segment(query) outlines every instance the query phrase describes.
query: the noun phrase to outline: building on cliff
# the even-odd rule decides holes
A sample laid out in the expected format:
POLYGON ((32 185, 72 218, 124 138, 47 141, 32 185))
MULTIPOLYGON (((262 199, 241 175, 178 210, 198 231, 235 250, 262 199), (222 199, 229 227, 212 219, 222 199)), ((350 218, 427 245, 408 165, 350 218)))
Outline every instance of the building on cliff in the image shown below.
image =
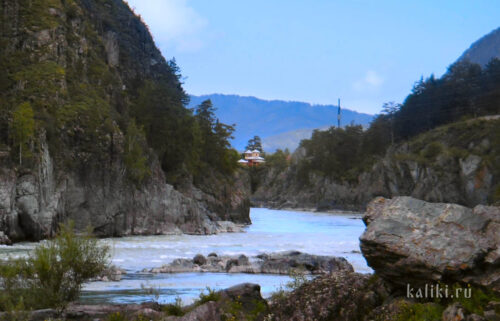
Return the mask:
POLYGON ((265 159, 264 158, 260 156, 260 151, 256 150, 249 151, 251 150, 244 151, 244 159, 240 159, 238 162, 239 164, 249 166, 257 166, 263 163, 265 163, 265 159))

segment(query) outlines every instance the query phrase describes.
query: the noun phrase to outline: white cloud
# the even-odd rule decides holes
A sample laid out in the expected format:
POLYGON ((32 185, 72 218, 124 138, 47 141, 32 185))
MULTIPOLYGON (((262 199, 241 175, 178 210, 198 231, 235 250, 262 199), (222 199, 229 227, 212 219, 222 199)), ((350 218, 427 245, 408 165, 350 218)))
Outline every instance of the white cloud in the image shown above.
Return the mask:
POLYGON ((173 48, 182 52, 199 50, 204 44, 202 37, 203 32, 208 24, 207 20, 201 16, 188 4, 188 0, 128 0, 130 7, 138 14, 140 14, 149 27, 159 47, 164 48, 173 48))
POLYGON ((382 86, 384 82, 384 78, 377 73, 376 71, 370 70, 368 71, 367 71, 364 77, 355 82, 354 81, 353 88, 357 91, 372 91, 376 90, 382 86))

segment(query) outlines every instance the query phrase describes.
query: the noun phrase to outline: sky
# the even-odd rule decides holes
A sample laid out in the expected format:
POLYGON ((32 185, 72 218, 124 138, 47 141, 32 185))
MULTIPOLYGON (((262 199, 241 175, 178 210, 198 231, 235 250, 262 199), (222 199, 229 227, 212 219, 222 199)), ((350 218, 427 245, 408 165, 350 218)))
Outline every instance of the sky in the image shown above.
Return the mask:
POLYGON ((184 87, 189 94, 199 95, 215 93, 232 94, 290 101, 301 101, 317 104, 336 104, 338 97, 345 108, 373 114, 379 112, 383 103, 391 101, 402 102, 420 76, 440 75, 476 40, 500 26, 500 0, 426 0, 412 1, 390 0, 195 0, 128 0, 129 4, 147 23, 159 48, 167 59, 175 58, 184 77, 184 87))

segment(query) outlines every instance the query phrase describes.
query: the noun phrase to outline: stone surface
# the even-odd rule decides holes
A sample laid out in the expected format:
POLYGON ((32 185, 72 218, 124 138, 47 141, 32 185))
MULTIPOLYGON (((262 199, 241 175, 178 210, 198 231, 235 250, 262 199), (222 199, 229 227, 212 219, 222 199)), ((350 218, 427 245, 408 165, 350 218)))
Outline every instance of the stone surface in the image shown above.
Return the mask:
POLYGON ((13 241, 27 240, 39 240, 53 235, 60 221, 74 220, 76 229, 82 231, 89 225, 93 226, 97 235, 107 236, 165 234, 213 234, 223 232, 241 232, 241 226, 226 220, 231 219, 243 224, 249 223, 249 211, 247 194, 236 189, 232 201, 219 200, 199 190, 199 199, 195 199, 188 193, 183 193, 166 184, 164 174, 156 161, 152 165, 152 176, 139 190, 129 183, 124 175, 123 164, 119 161, 112 165, 111 170, 90 167, 84 176, 56 168, 45 143, 42 148, 37 168, 19 173, 12 169, 0 168, 0 231, 13 241))
POLYGON ((193 259, 193 263, 197 265, 202 265, 206 264, 207 260, 202 254, 197 254, 193 259))
POLYGON ((90 281, 90 282, 95 281, 101 281, 105 282, 120 281, 122 277, 126 274, 127 274, 125 270, 113 265, 112 265, 104 271, 97 277, 91 280, 90 281))
POLYGON ((442 318, 443 321, 460 321, 465 320, 464 310, 463 309, 460 305, 459 303, 454 303, 446 308, 443 313, 442 318))
POLYGON ((166 320, 173 321, 203 321, 226 320, 262 320, 267 311, 267 302, 262 297, 260 291, 260 286, 257 284, 245 283, 236 285, 232 287, 218 292, 219 299, 216 301, 211 301, 195 307, 185 315, 181 317, 177 317, 171 316, 166 318, 166 320))
POLYGON ((348 263, 346 259, 340 257, 320 256, 303 253, 296 251, 287 251, 289 252, 265 254, 250 258, 244 255, 226 256, 218 256, 210 255, 206 258, 199 254, 192 259, 176 259, 171 263, 158 268, 154 268, 149 270, 145 269, 144 272, 157 273, 173 273, 196 272, 229 273, 252 273, 275 274, 283 274, 287 275, 294 271, 298 271, 307 274, 324 274, 336 271, 353 271, 353 267, 348 263))
MULTIPOLYGON (((276 298, 271 304, 270 309, 271 315, 268 320, 281 320, 285 321, 292 320, 302 321, 315 320, 335 320, 339 321, 370 320, 368 316, 371 311, 382 304, 388 295, 387 290, 382 282, 377 279, 371 279, 369 275, 366 275, 344 271, 318 277, 312 281, 303 285, 288 295, 286 295, 282 298, 276 298)), ((382 318, 377 318, 377 320, 387 320, 382 318)))
POLYGON ((437 282, 455 282, 460 281, 490 288, 500 292, 500 261, 499 257, 500 235, 500 208, 479 205, 473 209, 454 204, 431 203, 408 197, 397 197, 392 199, 376 198, 368 205, 364 221, 367 227, 360 239, 360 247, 370 267, 389 283, 397 287, 406 287, 408 283, 414 287, 437 282))

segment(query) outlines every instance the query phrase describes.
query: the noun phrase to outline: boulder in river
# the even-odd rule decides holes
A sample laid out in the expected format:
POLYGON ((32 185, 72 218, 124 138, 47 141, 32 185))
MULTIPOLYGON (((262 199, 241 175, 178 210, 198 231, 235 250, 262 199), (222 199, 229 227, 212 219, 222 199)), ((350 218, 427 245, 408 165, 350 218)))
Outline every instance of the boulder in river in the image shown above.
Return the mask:
POLYGON ((478 205, 472 209, 457 204, 435 203, 426 202, 409 197, 397 197, 389 200, 381 197, 375 199, 368 205, 366 214, 363 219, 367 226, 365 231, 360 238, 360 246, 369 266, 373 268, 377 274, 395 287, 405 287, 409 284, 413 287, 420 287, 430 283, 441 282, 449 283, 462 282, 487 287, 500 292, 500 207, 478 205))
POLYGON ((286 251, 288 252, 263 254, 250 258, 244 255, 226 256, 209 255, 207 258, 200 254, 196 255, 193 259, 176 259, 171 263, 158 268, 147 270, 143 272, 160 273, 204 272, 247 273, 278 274, 289 274, 294 271, 300 271, 306 274, 321 274, 330 273, 334 271, 353 271, 353 267, 345 258, 339 257, 313 255, 296 251, 286 251))

